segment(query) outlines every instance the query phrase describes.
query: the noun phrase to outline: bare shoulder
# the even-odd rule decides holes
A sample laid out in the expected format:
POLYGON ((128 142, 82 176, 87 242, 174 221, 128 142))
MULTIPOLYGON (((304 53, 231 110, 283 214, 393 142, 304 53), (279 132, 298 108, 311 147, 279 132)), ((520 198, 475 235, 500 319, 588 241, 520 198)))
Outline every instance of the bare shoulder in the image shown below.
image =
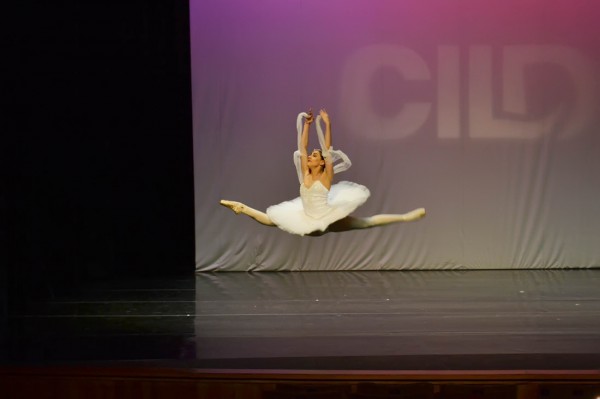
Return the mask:
POLYGON ((323 174, 320 179, 320 181, 323 185, 325 187, 329 190, 330 189, 333 182, 333 175, 328 173, 323 173, 323 174))

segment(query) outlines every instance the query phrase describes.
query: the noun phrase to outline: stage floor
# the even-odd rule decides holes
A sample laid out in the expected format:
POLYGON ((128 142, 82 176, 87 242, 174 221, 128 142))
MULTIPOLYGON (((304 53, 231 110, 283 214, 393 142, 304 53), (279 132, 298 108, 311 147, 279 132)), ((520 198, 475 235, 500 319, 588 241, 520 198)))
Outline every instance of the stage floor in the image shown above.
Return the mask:
POLYGON ((25 304, 22 312, 10 316, 10 363, 26 364, 100 363, 108 361, 217 369, 391 370, 597 370, 600 362, 600 270, 498 271, 325 272, 266 273, 209 273, 178 280, 128 281, 110 282, 84 287, 72 296, 25 304))

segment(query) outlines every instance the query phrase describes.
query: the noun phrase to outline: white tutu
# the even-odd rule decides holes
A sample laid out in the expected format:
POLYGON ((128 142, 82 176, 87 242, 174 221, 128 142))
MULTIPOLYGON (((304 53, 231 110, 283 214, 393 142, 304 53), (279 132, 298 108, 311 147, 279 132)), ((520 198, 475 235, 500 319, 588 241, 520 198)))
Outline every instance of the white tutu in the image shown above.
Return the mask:
POLYGON ((273 223, 283 230, 293 234, 304 235, 318 230, 325 231, 330 224, 347 216, 366 201, 371 194, 365 186, 347 181, 342 181, 331 186, 329 191, 318 181, 309 188, 305 187, 303 183, 300 187, 300 197, 269 207, 266 212, 273 223))

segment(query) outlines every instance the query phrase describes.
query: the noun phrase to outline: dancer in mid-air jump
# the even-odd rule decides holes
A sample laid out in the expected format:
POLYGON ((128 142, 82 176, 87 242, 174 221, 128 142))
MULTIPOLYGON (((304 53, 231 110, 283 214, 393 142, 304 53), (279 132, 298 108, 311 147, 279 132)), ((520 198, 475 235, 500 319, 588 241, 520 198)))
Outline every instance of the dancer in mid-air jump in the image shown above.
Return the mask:
POLYGON ((293 154, 300 184, 300 197, 269 207, 265 213, 252 208, 240 202, 221 200, 220 204, 231 209, 237 214, 242 213, 267 226, 276 226, 292 234, 318 236, 331 232, 338 232, 375 227, 400 222, 415 221, 425 216, 425 209, 419 208, 404 214, 381 214, 368 217, 357 217, 349 216, 355 209, 366 201, 370 194, 369 190, 364 186, 346 181, 332 184, 334 175, 348 169, 351 165, 349 158, 341 150, 334 150, 331 146, 331 125, 329 114, 322 108, 316 122, 317 131, 321 149, 314 149, 311 154, 307 154, 308 138, 309 129, 314 120, 312 112, 300 113, 297 118, 298 150, 293 154), (325 124, 325 134, 323 134, 320 124, 321 119, 325 124))

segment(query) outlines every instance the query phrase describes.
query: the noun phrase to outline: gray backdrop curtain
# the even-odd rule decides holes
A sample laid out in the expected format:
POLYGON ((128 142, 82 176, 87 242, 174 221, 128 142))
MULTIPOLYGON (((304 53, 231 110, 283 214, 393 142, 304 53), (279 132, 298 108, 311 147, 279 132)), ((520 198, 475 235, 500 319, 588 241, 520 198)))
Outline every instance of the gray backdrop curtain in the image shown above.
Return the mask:
MULTIPOLYGON (((600 3, 588 1, 373 0, 190 0, 193 94, 197 271, 548 268, 600 266, 600 139, 599 135, 600 3), (422 221, 368 230, 329 234, 319 238, 295 236, 233 213, 217 204, 222 198, 240 201, 258 209, 298 196, 298 184, 291 156, 296 147, 295 115, 309 107, 327 107, 333 122, 333 145, 350 155, 354 167, 335 178, 365 184, 371 191, 371 198, 354 214, 401 213, 424 206, 429 214, 422 221)), ((310 148, 318 146, 313 129, 310 148)))

